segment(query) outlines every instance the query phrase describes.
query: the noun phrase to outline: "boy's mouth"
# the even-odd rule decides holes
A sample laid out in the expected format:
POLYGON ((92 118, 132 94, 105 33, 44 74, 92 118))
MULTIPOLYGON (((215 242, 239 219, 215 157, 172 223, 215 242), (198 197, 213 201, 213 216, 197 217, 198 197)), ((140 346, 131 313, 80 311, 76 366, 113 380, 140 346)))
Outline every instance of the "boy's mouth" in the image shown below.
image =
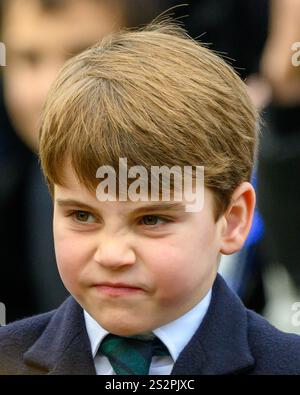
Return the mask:
POLYGON ((102 282, 104 283, 99 283, 94 285, 97 291, 101 292, 101 293, 109 295, 114 296, 128 295, 135 294, 142 291, 142 288, 134 286, 130 284, 122 283, 118 283, 102 282))

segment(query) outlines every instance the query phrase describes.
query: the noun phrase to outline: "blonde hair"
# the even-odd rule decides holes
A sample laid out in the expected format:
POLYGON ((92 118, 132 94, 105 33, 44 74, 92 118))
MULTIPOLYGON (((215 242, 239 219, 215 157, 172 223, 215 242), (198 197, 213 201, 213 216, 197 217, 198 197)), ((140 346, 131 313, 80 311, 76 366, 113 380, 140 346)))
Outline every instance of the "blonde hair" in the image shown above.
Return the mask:
POLYGON ((231 67, 212 51, 190 38, 182 28, 169 21, 154 22, 139 31, 125 30, 106 37, 101 42, 68 61, 50 90, 43 114, 40 132, 40 157, 43 170, 51 191, 54 184, 64 185, 64 162, 68 156, 79 179, 91 191, 97 183, 96 173, 98 166, 111 165, 117 170, 120 158, 127 157, 128 166, 140 165, 148 168, 152 165, 205 166, 205 186, 214 190, 216 201, 216 219, 227 207, 234 189, 243 182, 250 180, 253 164, 256 141, 257 114, 245 89, 245 85, 231 67))

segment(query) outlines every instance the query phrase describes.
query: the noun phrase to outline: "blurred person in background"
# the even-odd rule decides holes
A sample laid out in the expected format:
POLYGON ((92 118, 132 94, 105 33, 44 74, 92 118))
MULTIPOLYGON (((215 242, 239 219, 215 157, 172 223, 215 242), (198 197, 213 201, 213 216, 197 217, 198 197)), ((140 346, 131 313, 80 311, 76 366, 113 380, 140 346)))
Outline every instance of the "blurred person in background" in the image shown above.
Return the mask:
POLYGON ((300 185, 299 181, 300 167, 300 46, 300 0, 270 0, 270 21, 269 34, 263 54, 260 67, 261 75, 270 85, 272 93, 272 100, 270 104, 265 110, 265 127, 262 134, 258 170, 258 204, 264 219, 266 231, 265 246, 270 262, 282 264, 286 269, 291 279, 296 291, 300 292, 300 234, 299 230, 300 216, 300 185))

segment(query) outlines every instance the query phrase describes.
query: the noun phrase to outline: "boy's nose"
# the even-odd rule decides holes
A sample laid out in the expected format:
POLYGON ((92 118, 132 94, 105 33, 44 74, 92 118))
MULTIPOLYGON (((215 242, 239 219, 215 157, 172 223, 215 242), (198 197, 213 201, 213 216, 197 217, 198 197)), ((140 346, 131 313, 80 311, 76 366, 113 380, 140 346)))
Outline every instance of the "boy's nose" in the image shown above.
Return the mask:
POLYGON ((108 268, 114 269, 116 270, 123 267, 133 265, 136 261, 136 257, 135 253, 131 247, 127 244, 119 240, 109 240, 111 241, 106 240, 99 244, 94 256, 95 261, 99 264, 108 268))

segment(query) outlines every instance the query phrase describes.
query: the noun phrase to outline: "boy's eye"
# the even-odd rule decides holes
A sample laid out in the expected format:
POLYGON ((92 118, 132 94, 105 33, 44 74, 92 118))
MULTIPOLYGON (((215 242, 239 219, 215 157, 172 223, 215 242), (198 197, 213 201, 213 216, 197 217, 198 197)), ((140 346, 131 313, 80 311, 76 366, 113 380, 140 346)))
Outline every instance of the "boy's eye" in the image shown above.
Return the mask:
POLYGON ((167 220, 155 215, 146 215, 141 219, 141 223, 144 225, 151 226, 156 225, 160 222, 161 223, 167 222, 167 220))
POLYGON ((86 223, 93 223, 95 219, 95 217, 91 214, 89 212, 81 211, 77 211, 73 213, 73 216, 77 222, 86 223))

